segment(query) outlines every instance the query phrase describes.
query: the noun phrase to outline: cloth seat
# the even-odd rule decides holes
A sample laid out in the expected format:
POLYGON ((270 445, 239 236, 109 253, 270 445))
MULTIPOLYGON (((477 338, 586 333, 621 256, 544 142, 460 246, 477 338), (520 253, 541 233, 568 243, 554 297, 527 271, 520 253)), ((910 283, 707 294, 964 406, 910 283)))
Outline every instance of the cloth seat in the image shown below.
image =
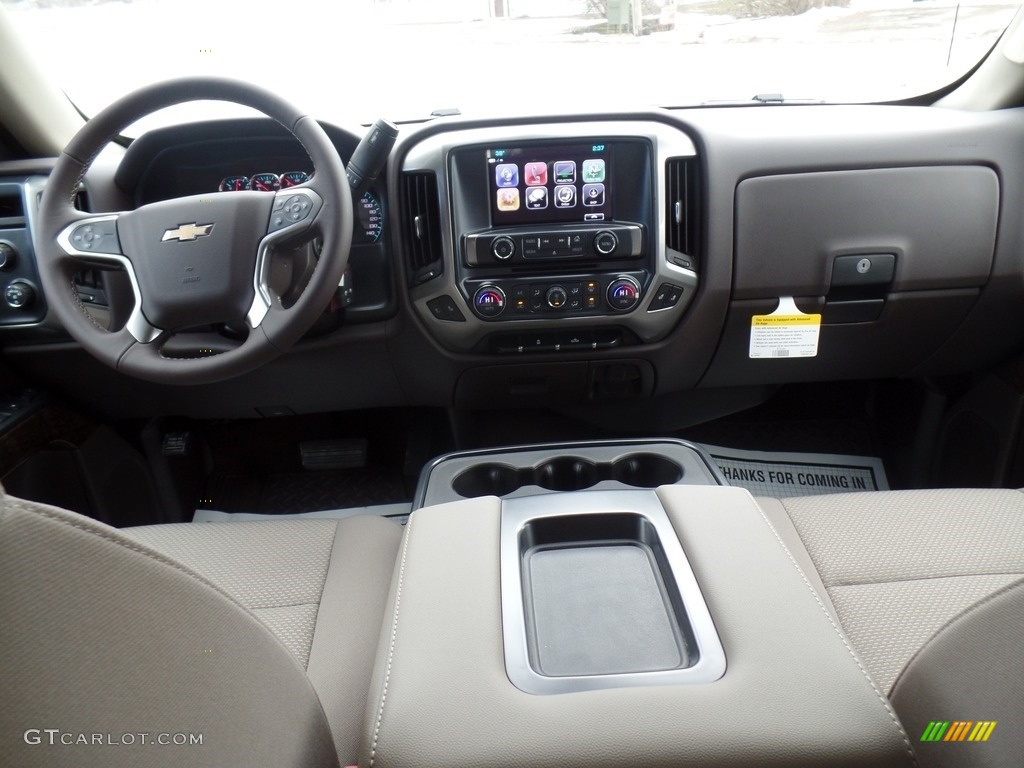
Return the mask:
POLYGON ((0 503, 0 644, 5 695, 0 700, 0 736, 9 764, 23 766, 149 766, 212 765, 338 766, 356 762, 363 716, 382 618, 401 534, 399 525, 377 517, 153 526, 119 531, 76 514, 1 494, 0 503))
POLYGON ((822 593, 875 682, 891 701, 910 735, 923 765, 948 766, 1017 766, 1024 751, 1024 609, 1024 494, 1017 490, 959 489, 857 493, 758 501, 822 593), (920 741, 931 722, 994 722, 999 723, 985 744, 920 741))

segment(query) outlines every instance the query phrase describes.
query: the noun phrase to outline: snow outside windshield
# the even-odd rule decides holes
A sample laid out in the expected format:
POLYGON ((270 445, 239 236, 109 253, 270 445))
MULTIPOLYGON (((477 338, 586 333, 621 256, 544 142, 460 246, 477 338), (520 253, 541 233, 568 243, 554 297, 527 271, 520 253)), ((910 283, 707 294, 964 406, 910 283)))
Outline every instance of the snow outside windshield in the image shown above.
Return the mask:
MULTIPOLYGON (((2 0, 55 81, 88 116, 135 86, 184 75, 213 74, 243 78, 271 88, 319 118, 345 123, 424 118, 436 110, 456 109, 467 115, 508 115, 700 104, 711 101, 747 101, 759 94, 838 102, 882 101, 922 94, 944 86, 968 71, 992 46, 1019 6, 1002 3, 955 3, 944 0, 502 0, 52 0, 2 0)), ((160 121, 218 114, 192 106, 160 121)))

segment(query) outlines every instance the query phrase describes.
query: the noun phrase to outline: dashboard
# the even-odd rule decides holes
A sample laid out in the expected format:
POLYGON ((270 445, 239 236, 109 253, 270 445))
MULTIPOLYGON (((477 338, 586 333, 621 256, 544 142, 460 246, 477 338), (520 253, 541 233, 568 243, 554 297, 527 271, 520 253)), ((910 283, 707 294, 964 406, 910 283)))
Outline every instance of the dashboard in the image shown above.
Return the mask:
MULTIPOLYGON (((1012 321, 1024 299, 1024 178, 1024 114, 1019 110, 973 113, 929 107, 768 105, 497 120, 446 118, 403 126, 384 173, 357 202, 347 306, 325 308, 325 320, 289 353, 259 371, 222 384, 184 389, 130 382, 90 361, 53 323, 33 272, 30 234, 34 207, 46 179, 47 165, 0 164, 0 250, 7 244, 15 253, 0 266, 0 341, 9 357, 36 379, 58 380, 57 371, 77 370, 84 396, 122 415, 244 416, 409 404, 479 408, 536 404, 601 414, 605 402, 636 403, 632 418, 687 421, 706 414, 712 400, 786 382, 931 375, 969 371, 1007 359, 1024 345, 1024 325, 1012 321), (782 309, 817 329, 810 355, 789 341, 757 354, 755 326, 770 326, 782 309)), ((124 210, 179 196, 273 190, 302 183, 315 170, 299 144, 274 122, 256 119, 207 122, 154 130, 96 163, 84 181, 81 207, 94 212, 124 210)), ((123 291, 116 274, 82 274, 78 288, 83 301, 116 324, 123 291)), ((185 348, 230 349, 224 328, 187 329, 185 348)), ((347 163, 359 139, 355 131, 323 126, 347 163)))

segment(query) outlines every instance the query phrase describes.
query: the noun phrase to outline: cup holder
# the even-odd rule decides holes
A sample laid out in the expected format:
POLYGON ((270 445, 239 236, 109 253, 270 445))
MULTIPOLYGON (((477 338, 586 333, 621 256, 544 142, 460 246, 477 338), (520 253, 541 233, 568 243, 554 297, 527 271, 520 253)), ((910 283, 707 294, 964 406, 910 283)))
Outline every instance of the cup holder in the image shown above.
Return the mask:
POLYGON ((596 462, 584 457, 567 455, 546 460, 535 466, 517 468, 505 463, 485 463, 476 465, 458 474, 452 481, 452 488, 460 497, 471 498, 488 495, 505 496, 523 487, 536 486, 552 491, 575 491, 589 488, 603 481, 614 481, 631 487, 650 488, 677 483, 684 476, 683 468, 678 462, 656 453, 630 453, 614 461, 596 462))
POLYGON ((596 484, 600 479, 598 471, 598 465, 591 461, 578 457, 564 456, 545 461, 533 469, 529 484, 534 484, 551 491, 572 491, 586 489, 596 484))
POLYGON ((624 484, 642 488, 655 488, 662 485, 669 485, 677 483, 683 477, 683 470, 679 463, 660 455, 652 453, 638 453, 627 455, 612 464, 612 478, 624 484))
POLYGON ((462 497, 471 498, 489 495, 504 496, 517 490, 522 484, 519 480, 519 470, 506 464, 494 463, 488 463, 475 466, 461 473, 453 479, 452 486, 454 491, 462 497))

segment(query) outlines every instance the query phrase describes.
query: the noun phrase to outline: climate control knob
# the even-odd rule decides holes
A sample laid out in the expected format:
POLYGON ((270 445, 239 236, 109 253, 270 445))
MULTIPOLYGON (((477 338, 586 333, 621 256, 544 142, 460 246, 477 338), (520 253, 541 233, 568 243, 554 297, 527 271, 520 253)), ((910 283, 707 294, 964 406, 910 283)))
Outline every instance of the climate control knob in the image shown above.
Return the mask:
POLYGON ((16 280, 7 285, 4 294, 4 300, 8 307, 12 309, 23 309, 28 307, 35 301, 36 295, 36 289, 32 284, 24 280, 16 280))
POLYGON ((605 230, 597 233, 594 238, 594 249, 601 255, 606 256, 612 254, 616 249, 618 245, 618 239, 614 232, 605 230))
POLYGON ((515 243, 510 237, 504 236, 493 239, 491 246, 491 251, 494 257, 501 261, 507 260, 513 256, 515 252, 515 243))
POLYGON ((504 293, 499 287, 492 285, 483 285, 474 293, 473 300, 473 309, 482 317, 495 317, 500 314, 505 309, 506 297, 504 293))
POLYGON ((568 299, 568 293, 564 287, 557 285, 548 289, 546 293, 546 301, 549 307, 553 309, 561 309, 565 306, 568 299))
POLYGON ((0 241, 0 269, 9 269, 14 266, 17 256, 17 251, 13 245, 5 241, 0 241))
POLYGON ((610 283, 607 290, 607 299, 610 306, 618 311, 627 311, 633 309, 639 302, 641 295, 641 289, 639 284, 634 278, 627 276, 620 276, 610 283))

